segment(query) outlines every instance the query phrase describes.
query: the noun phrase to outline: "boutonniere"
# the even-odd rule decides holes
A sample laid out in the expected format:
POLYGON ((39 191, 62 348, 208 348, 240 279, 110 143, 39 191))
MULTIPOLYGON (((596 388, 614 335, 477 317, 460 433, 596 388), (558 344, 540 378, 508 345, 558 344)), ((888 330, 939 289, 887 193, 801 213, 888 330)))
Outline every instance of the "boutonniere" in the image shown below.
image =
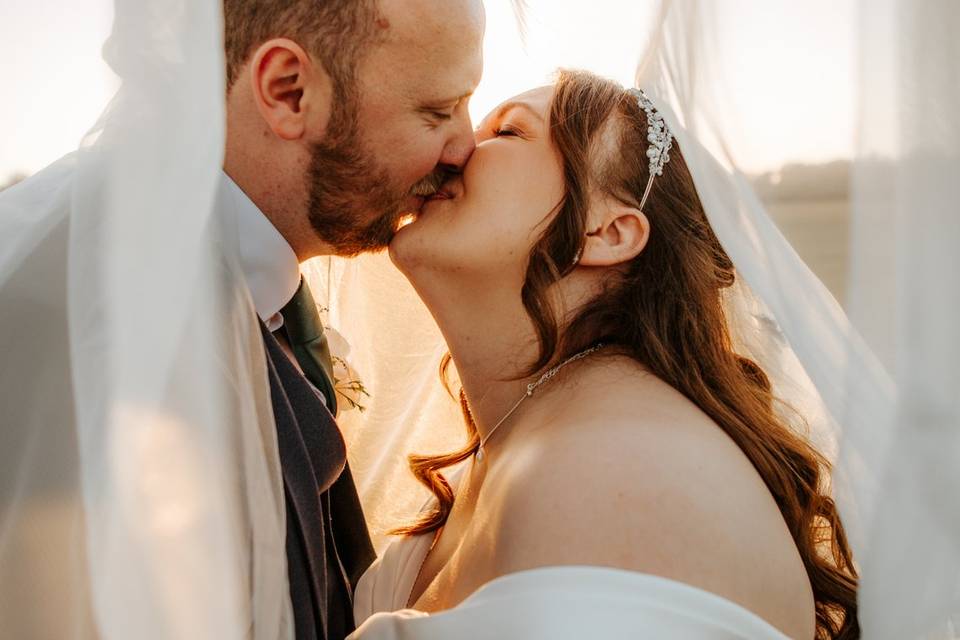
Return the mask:
POLYGON ((341 411, 348 411, 356 409, 361 412, 365 411, 364 398, 371 397, 364 385, 359 374, 349 362, 350 346, 346 339, 335 328, 325 327, 333 368, 335 390, 341 411))

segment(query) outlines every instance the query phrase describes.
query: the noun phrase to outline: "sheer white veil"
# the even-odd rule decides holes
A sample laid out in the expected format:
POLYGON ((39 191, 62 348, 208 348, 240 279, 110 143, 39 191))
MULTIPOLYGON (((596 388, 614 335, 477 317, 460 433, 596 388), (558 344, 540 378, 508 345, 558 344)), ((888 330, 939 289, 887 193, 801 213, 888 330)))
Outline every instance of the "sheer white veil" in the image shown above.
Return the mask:
POLYGON ((938 638, 960 636, 960 336, 956 326, 960 310, 960 230, 960 181, 960 4, 951 1, 861 0, 859 16, 859 94, 857 119, 860 124, 852 184, 852 260, 849 314, 896 381, 896 396, 886 400, 864 394, 851 397, 839 464, 851 483, 856 509, 847 508, 850 521, 860 520, 855 545, 862 568, 861 605, 866 637, 889 638, 924 637, 938 638))
POLYGON ((0 451, 0 612, 5 636, 29 638, 280 638, 292 635, 284 551, 284 502, 262 343, 249 295, 237 273, 235 229, 212 214, 224 147, 224 64, 220 2, 187 0, 116 0, 114 29, 103 53, 123 85, 80 149, 0 196, 0 404, 3 424, 0 451))

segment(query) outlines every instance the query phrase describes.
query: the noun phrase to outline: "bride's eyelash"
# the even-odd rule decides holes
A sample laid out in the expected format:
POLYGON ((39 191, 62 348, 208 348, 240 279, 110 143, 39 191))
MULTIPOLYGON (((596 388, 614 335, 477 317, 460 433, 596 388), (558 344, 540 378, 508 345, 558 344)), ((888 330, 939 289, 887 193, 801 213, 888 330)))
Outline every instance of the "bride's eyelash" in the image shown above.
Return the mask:
POLYGON ((510 125, 505 125, 495 129, 494 134, 499 137, 500 136, 521 136, 521 132, 512 126, 510 125))

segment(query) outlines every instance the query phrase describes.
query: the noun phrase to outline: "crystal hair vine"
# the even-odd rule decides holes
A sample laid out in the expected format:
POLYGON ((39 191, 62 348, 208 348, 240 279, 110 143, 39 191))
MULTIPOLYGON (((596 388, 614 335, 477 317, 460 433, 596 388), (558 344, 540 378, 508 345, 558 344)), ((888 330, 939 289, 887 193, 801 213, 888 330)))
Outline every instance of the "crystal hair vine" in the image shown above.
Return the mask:
MULTIPOLYGON (((651 191, 653 183, 655 177, 663 174, 663 168, 670 160, 669 152, 672 148, 674 137, 662 115, 657 111, 652 101, 640 88, 629 88, 628 93, 636 98, 639 105, 645 112, 648 125, 647 138, 649 145, 646 154, 649 160, 649 178, 638 208, 642 211, 651 191)), ((572 266, 579 264, 583 251, 582 245, 575 255, 572 266)))
POLYGON ((640 106, 645 112, 648 125, 647 134, 647 139, 650 144, 646 153, 649 160, 649 178, 639 207, 642 212, 653 185, 654 177, 662 175, 664 166, 669 162, 669 153, 673 144, 673 136, 663 117, 656 109, 652 101, 641 89, 632 88, 627 91, 637 99, 640 106))

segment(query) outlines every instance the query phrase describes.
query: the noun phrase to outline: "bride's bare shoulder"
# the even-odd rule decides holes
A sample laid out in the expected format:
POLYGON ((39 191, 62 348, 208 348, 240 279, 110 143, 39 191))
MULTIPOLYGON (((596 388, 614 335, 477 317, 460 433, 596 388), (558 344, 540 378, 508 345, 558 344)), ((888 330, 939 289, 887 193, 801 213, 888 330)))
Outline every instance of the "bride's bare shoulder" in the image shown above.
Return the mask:
POLYGON ((595 367, 584 381, 557 388, 554 403, 557 408, 552 420, 535 428, 514 446, 497 484, 503 493, 495 524, 501 539, 511 541, 497 550, 503 573, 539 566, 578 564, 610 566, 663 576, 714 592, 758 613, 789 633, 811 630, 813 605, 805 570, 773 497, 750 462, 723 430, 689 400, 661 381, 641 371, 620 370, 597 375, 595 367))

